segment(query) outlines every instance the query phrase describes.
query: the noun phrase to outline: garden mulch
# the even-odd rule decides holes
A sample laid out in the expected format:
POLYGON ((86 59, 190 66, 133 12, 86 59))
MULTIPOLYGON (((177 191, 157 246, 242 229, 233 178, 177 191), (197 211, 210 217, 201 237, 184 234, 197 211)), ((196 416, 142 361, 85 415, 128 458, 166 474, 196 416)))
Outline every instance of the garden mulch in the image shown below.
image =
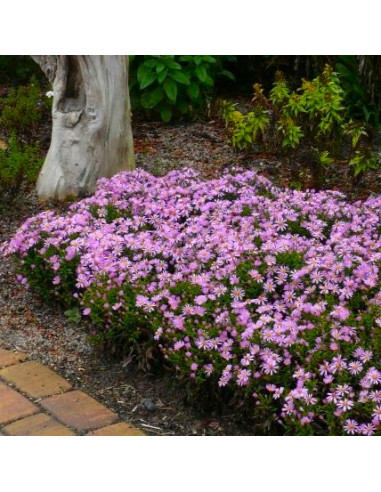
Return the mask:
MULTIPOLYGON (((115 413, 120 421, 126 421, 150 435, 248 435, 257 433, 254 424, 247 418, 243 420, 239 409, 227 406, 211 409, 199 406, 191 399, 186 385, 179 383, 171 371, 163 369, 159 371, 150 370, 133 355, 127 355, 122 359, 103 352, 88 342, 86 323, 77 324, 69 320, 58 307, 50 304, 47 299, 39 299, 15 280, 15 268, 11 259, 2 259, 0 270, 0 348, 28 353, 29 358, 51 369, 70 383, 73 391, 80 391, 94 398, 115 413)), ((216 121, 166 125, 150 122, 137 122, 134 126, 135 147, 137 166, 155 174, 162 175, 174 169, 189 167, 199 170, 204 177, 213 177, 234 166, 253 169, 270 178, 278 185, 289 185, 293 179, 291 167, 268 155, 247 155, 235 152, 226 141, 223 127, 216 121)), ((11 203, 4 206, 0 212, 0 242, 8 240, 25 219, 43 210, 33 191, 25 191, 11 203)), ((328 173, 324 187, 346 192, 351 200, 361 199, 381 191, 381 171, 372 171, 365 176, 362 186, 353 189, 349 169, 343 164, 332 168, 332 172, 328 173)), ((299 177, 307 189, 311 178, 307 170, 299 177)))

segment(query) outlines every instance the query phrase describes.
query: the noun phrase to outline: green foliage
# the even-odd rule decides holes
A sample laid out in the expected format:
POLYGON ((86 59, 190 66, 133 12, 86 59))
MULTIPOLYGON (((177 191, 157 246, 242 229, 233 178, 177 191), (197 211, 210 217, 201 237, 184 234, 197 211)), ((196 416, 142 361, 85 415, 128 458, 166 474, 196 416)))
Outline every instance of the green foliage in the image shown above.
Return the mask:
POLYGON ((28 86, 21 86, 17 88, 12 88, 7 96, 0 99, 0 125, 4 127, 8 133, 17 132, 21 130, 31 131, 42 120, 44 116, 49 110, 49 103, 47 98, 41 95, 41 89, 36 79, 37 78, 33 78, 28 86))
POLYGON ((282 145, 283 147, 288 148, 294 149, 299 146, 301 139, 304 135, 302 130, 300 126, 296 125, 292 118, 286 118, 288 117, 280 119, 277 127, 278 131, 283 134, 282 145))
POLYGON ((223 68, 223 57, 219 56, 199 55, 149 55, 145 56, 130 56, 130 91, 133 110, 144 110, 149 117, 160 117, 162 121, 167 122, 176 117, 182 116, 189 116, 206 107, 207 102, 211 96, 215 81, 218 76, 233 78, 232 74, 223 68))
POLYGON ((227 128, 229 128, 231 141, 234 147, 241 150, 247 150, 250 145, 254 142, 262 142, 265 138, 267 129, 270 123, 270 117, 268 109, 268 102, 263 93, 263 90, 259 83, 254 86, 253 110, 245 115, 238 111, 235 104, 225 101, 221 101, 221 110, 222 116, 225 121, 227 128))
POLYGON ((7 137, 0 149, 0 192, 2 201, 12 200, 22 187, 28 187, 35 184, 43 161, 38 143, 31 143, 35 137, 35 131, 38 125, 50 110, 50 104, 47 98, 42 95, 40 85, 34 76, 29 85, 11 89, 7 95, 0 99, 0 121, 1 133, 7 137))
MULTIPOLYGON (((35 250, 30 250, 24 260, 21 270, 21 274, 27 274, 29 286, 40 295, 42 299, 46 299, 53 302, 57 301, 64 307, 68 309, 75 308, 77 303, 76 299, 73 298, 72 293, 76 283, 75 274, 79 261, 78 255, 69 261, 65 259, 65 252, 50 245, 49 247, 43 248, 39 251, 35 250), (55 262, 60 265, 59 272, 59 276, 49 263, 50 258, 56 258, 55 262), (59 282, 55 283, 54 279, 59 277, 59 282)), ((66 313, 74 322, 74 313, 66 313)))
POLYGON ((9 147, 4 150, 0 150, 0 191, 3 197, 12 197, 19 192, 22 184, 33 184, 36 180, 43 161, 39 156, 39 148, 38 144, 32 146, 20 144, 13 133, 9 142, 9 147))
POLYGON ((334 159, 330 157, 329 153, 328 151, 324 151, 319 154, 319 159, 320 165, 324 167, 328 166, 334 162, 334 159))
POLYGON ((108 287, 106 279, 101 277, 97 286, 93 286, 86 290, 83 296, 83 304, 89 304, 92 306, 89 314, 94 330, 90 337, 91 341, 108 349, 115 353, 126 353, 127 348, 130 349, 135 345, 135 349, 147 350, 151 347, 154 328, 146 315, 141 309, 136 306, 136 293, 129 284, 125 284, 121 287, 115 288, 108 287), (124 298, 124 306, 122 315, 117 306, 120 302, 121 298, 124 298), (107 310, 108 306, 114 306, 113 316, 106 316, 107 310), (106 330, 104 330, 104 321, 105 317, 109 318, 106 330))
POLYGON ((66 310, 64 313, 64 314, 70 322, 78 324, 81 320, 82 318, 81 313, 78 307, 74 307, 73 309, 66 310))
POLYGON ((288 266, 290 269, 295 270, 302 268, 302 267, 304 263, 303 255, 301 253, 294 251, 288 251, 286 252, 282 252, 277 254, 276 258, 278 266, 279 265, 288 266))
MULTIPOLYGON (((263 137, 263 133, 270 123, 270 113, 273 118, 278 135, 273 136, 275 141, 280 141, 281 147, 296 149, 304 139, 314 146, 320 147, 327 144, 325 137, 336 138, 338 133, 342 132, 342 127, 344 119, 343 92, 337 74, 327 65, 322 74, 311 81, 303 80, 301 87, 294 91, 290 90, 284 77, 281 73, 277 72, 274 84, 268 99, 264 96, 262 87, 258 84, 254 85, 253 113, 259 121, 256 126, 262 131, 247 132, 250 136, 245 138, 245 148, 249 149, 253 144, 258 144, 259 136, 263 137)), ((222 117, 228 127, 232 127, 231 138, 233 145, 237 146, 235 137, 235 127, 251 129, 253 117, 249 118, 252 113, 244 115, 225 103, 223 107, 222 117)))
POLYGON ((193 284, 189 282, 184 282, 180 281, 182 282, 177 282, 175 286, 171 287, 170 287, 169 291, 170 289, 171 294, 180 296, 181 294, 182 296, 191 298, 197 295, 200 295, 202 291, 201 290, 200 286, 193 284))
POLYGON ((287 224, 289 231, 293 234, 304 236, 307 238, 311 238, 312 237, 310 231, 301 225, 300 220, 298 221, 288 221, 287 224))
POLYGON ((260 151, 273 152, 292 160, 294 165, 298 162, 305 160, 305 153, 312 173, 315 188, 319 188, 324 169, 333 164, 335 158, 340 157, 345 139, 350 138, 352 151, 348 162, 354 169, 355 176, 362 174, 367 168, 375 169, 377 158, 366 143, 368 134, 364 126, 350 118, 345 103, 345 93, 341 85, 339 75, 327 64, 322 73, 311 81, 303 79, 299 88, 291 90, 283 74, 278 71, 275 75, 275 81, 267 99, 260 84, 254 84, 253 110, 245 114, 237 110, 235 105, 224 100, 221 105, 221 116, 225 122, 229 139, 235 148, 248 152, 255 148, 260 151))
POLYGON ((377 128, 380 126, 381 104, 381 57, 377 55, 250 55, 248 56, 239 56, 239 63, 229 65, 236 78, 236 85, 240 86, 241 91, 249 93, 252 79, 260 82, 267 90, 271 89, 271 82, 277 70, 281 70, 286 75, 291 87, 295 87, 302 78, 310 80, 316 77, 323 71, 325 64, 331 65, 338 74, 344 93, 345 106, 349 113, 350 117, 377 128))
POLYGON ((38 64, 34 62, 31 56, 9 55, 0 55, 0 83, 5 84, 20 85, 28 83, 32 77, 35 77, 42 83, 46 82, 46 78, 38 64))
POLYGON ((349 165, 353 167, 354 178, 356 178, 362 174, 369 169, 376 169, 380 167, 380 162, 381 154, 378 152, 374 152, 368 148, 362 151, 358 150, 355 153, 354 157, 349 161, 349 165))
MULTIPOLYGON (((372 96, 372 87, 368 87, 369 85, 376 84, 377 78, 380 78, 379 70, 371 71, 365 82, 360 72, 360 64, 358 58, 354 55, 339 55, 336 63, 335 68, 339 75, 345 92, 345 103, 349 112, 353 117, 373 126, 378 127, 380 123, 380 109, 372 96)), ((364 56, 361 58, 373 58, 364 56)))
POLYGON ((349 122, 344 125, 344 133, 351 138, 351 141, 352 149, 357 149, 360 142, 361 137, 365 137, 369 136, 365 128, 361 123, 357 122, 355 122, 351 119, 350 118, 349 122))
POLYGON ((275 75, 275 81, 272 89, 270 92, 270 100, 273 105, 275 110, 280 110, 289 102, 290 98, 291 91, 288 87, 286 80, 283 73, 278 70, 275 75))

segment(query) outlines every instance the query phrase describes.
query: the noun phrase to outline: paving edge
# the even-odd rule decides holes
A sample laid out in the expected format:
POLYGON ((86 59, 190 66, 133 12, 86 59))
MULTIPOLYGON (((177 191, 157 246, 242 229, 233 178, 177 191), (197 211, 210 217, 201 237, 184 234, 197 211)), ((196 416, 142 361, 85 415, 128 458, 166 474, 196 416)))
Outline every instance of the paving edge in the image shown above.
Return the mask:
MULTIPOLYGON (((30 419, 29 422, 35 422, 38 415, 46 415, 48 420, 44 419, 47 425, 52 425, 52 420, 57 423, 55 430, 61 426, 68 430, 61 435, 90 436, 145 436, 146 434, 141 429, 137 428, 125 421, 120 420, 118 415, 111 411, 107 407, 91 396, 68 385, 67 389, 58 394, 47 395, 43 398, 34 398, 18 388, 13 384, 5 379, 0 374, 0 384, 12 391, 11 395, 15 397, 14 392, 29 403, 36 407, 36 411, 28 415, 18 416, 9 419, 0 423, 0 436, 4 436, 15 435, 9 433, 9 429, 21 429, 24 420, 30 419), (94 418, 95 422, 82 425, 80 429, 68 424, 66 417, 66 422, 59 418, 54 409, 50 410, 42 404, 48 400, 60 396, 67 395, 80 392, 82 398, 92 402, 93 407, 108 416, 108 420, 99 419, 100 425, 96 424, 96 411, 87 416, 89 419, 94 418)), ((29 359, 26 353, 14 352, 0 348, 0 369, 14 367, 23 363, 29 359)), ((50 435, 45 433, 37 434, 28 434, 28 427, 24 427, 25 434, 16 434, 19 435, 50 435)), ((0 404, 0 418, 2 409, 1 403, 5 406, 3 400, 0 404)), ((44 366, 60 377, 56 372, 46 366, 44 366)), ((68 379, 62 378, 69 383, 68 379)), ((29 431, 33 432, 33 428, 29 431)))

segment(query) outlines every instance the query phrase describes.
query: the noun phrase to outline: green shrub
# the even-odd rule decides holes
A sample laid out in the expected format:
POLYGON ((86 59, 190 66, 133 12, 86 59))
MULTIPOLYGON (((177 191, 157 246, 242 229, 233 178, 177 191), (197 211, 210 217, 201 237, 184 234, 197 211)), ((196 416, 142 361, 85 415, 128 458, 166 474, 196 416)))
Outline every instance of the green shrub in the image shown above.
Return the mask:
POLYGON ((310 81, 303 79, 300 87, 295 90, 291 90, 283 74, 277 71, 273 86, 267 99, 260 84, 254 84, 253 110, 245 114, 237 110, 234 104, 223 100, 221 107, 221 116, 225 122, 229 138, 233 146, 239 150, 250 151, 255 147, 259 150, 274 152, 293 163, 306 161, 305 155, 311 168, 315 188, 319 188, 324 171, 334 162, 335 158, 342 157, 345 141, 350 139, 351 151, 348 157, 348 163, 353 167, 355 176, 359 177, 368 169, 373 169, 378 166, 378 157, 370 145, 367 131, 362 124, 351 119, 345 106, 345 95, 338 74, 327 64, 321 75, 310 81))
POLYGON ((181 116, 189 116, 200 110, 205 109, 207 102, 211 96, 215 81, 218 76, 234 78, 230 72, 223 69, 223 57, 219 56, 199 55, 185 55, 181 56, 169 55, 151 55, 147 56, 130 56, 130 91, 133 110, 144 110, 147 116, 152 118, 159 117, 166 123, 173 118, 181 116))
POLYGON ((375 169, 379 168, 380 162, 380 153, 376 153, 367 149, 364 151, 356 151, 354 157, 349 161, 349 165, 353 167, 354 178, 356 178, 364 173, 367 169, 375 169))
POLYGON ((37 125, 49 111, 49 105, 48 98, 42 96, 40 87, 35 77, 33 78, 28 86, 20 86, 17 88, 12 88, 7 96, 0 99, 0 124, 8 133, 33 130, 37 125))
POLYGON ((3 198, 8 197, 12 197, 19 192, 22 184, 31 184, 35 182, 43 162, 39 155, 39 147, 37 144, 33 146, 25 145, 20 144, 14 133, 10 139, 8 148, 0 151, 0 191, 3 198))

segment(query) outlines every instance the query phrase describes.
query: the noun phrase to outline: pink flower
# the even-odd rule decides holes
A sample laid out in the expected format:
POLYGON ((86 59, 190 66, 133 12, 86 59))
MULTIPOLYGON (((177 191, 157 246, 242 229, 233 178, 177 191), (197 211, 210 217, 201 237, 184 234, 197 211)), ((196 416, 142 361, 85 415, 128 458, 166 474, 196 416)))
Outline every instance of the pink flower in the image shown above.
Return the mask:
POLYGON ((349 371, 352 375, 356 375, 362 371, 363 367, 363 366, 360 361, 355 361, 350 363, 349 362, 348 368, 349 366, 349 371))
POLYGON ((354 403, 353 401, 347 398, 343 398, 343 399, 338 401, 337 404, 338 409, 344 412, 349 410, 353 407, 354 403))
POLYGON ((358 429, 358 424, 355 420, 349 419, 348 418, 345 422, 344 429, 347 433, 353 435, 357 433, 358 429))
POLYGON ((379 423, 381 420, 381 405, 378 405, 373 411, 372 416, 376 418, 379 423))
POLYGON ((372 423, 367 423, 369 424, 362 424, 359 426, 359 430, 363 435, 370 436, 374 434, 377 429, 377 426, 372 423))
POLYGON ((195 298, 195 302, 196 304, 201 305, 205 303, 206 301, 207 303, 208 298, 207 296, 201 295, 200 296, 196 296, 195 298))
POLYGON ((381 372, 376 369, 373 367, 369 369, 365 376, 365 378, 371 385, 380 384, 381 382, 381 372))
POLYGON ((237 375, 237 382, 238 386, 245 386, 247 385, 249 381, 249 377, 251 376, 251 371, 247 369, 243 369, 239 371, 237 375))
POLYGON ((350 315, 350 311, 346 308, 341 305, 338 305, 331 313, 332 317, 333 317, 342 321, 346 320, 349 316, 350 315))
MULTIPOLYGON (((304 425, 316 418, 329 434, 339 422, 347 434, 378 432, 381 400, 381 363, 373 354, 365 316, 381 304, 381 294, 377 290, 381 260, 381 197, 374 197, 360 203, 349 203, 339 192, 281 190, 255 172, 236 169, 212 180, 204 180, 194 170, 182 169, 159 178, 140 170, 124 173, 99 181, 95 194, 70 206, 64 214, 44 212, 26 221, 1 251, 17 256, 26 275, 18 278, 27 285, 27 276, 35 279, 41 264, 53 282, 51 293, 60 296, 58 271, 70 275, 75 286, 73 295, 85 316, 91 313, 90 306, 103 306, 104 319, 97 319, 97 330, 118 331, 136 317, 135 331, 152 329, 153 338, 166 360, 185 376, 195 379, 196 375, 214 376, 219 387, 239 387, 242 394, 265 393, 282 402, 274 418, 286 424, 288 420, 304 425), (344 416, 354 413, 368 419, 372 412, 372 421, 360 425, 344 416), (352 308, 357 297, 365 308, 352 308), (38 260, 29 265, 30 254, 38 260), (316 415, 305 413, 313 406, 316 415), (241 214, 246 207, 251 213, 241 214)), ((257 398, 255 405, 260 406, 263 398, 257 398)))

